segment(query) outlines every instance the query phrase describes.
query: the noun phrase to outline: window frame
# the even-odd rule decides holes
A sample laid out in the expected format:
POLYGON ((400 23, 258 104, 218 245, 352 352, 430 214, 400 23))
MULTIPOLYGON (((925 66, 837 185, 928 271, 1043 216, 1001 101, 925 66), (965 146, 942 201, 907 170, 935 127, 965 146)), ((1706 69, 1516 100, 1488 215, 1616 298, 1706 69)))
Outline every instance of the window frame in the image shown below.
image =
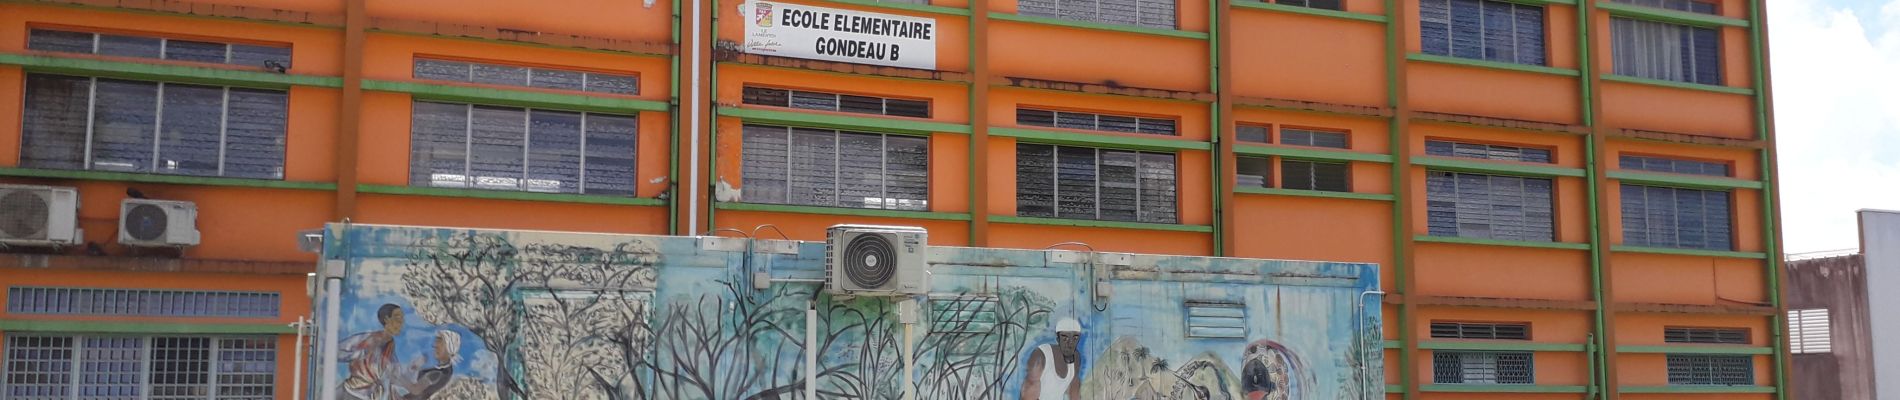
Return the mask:
POLYGON ((820 112, 857 115, 864 115, 925 120, 934 119, 936 110, 934 98, 923 97, 919 98, 903 97, 807 89, 767 84, 744 83, 741 89, 741 104, 748 106, 772 107, 807 112, 820 112), (797 107, 794 99, 799 92, 834 96, 839 106, 834 109, 822 109, 797 107), (862 97, 880 99, 883 112, 875 113, 848 111, 843 109, 843 96, 862 97), (754 89, 787 91, 787 101, 786 105, 756 103, 751 102, 747 92, 754 89), (891 114, 890 101, 901 101, 922 102, 924 115, 918 116, 891 114))
MULTIPOLYGON (((1610 15, 1608 34, 1610 45, 1609 57, 1613 61, 1608 73, 1619 76, 1696 85, 1727 86, 1728 73, 1725 69, 1728 62, 1725 46, 1728 39, 1721 27, 1674 22, 1659 18, 1623 15, 1610 15), (1680 38, 1670 43, 1675 46, 1693 48, 1697 29, 1711 31, 1715 43, 1711 48, 1716 52, 1713 57, 1714 65, 1708 66, 1714 73, 1712 82, 1702 82, 1693 73, 1683 79, 1672 79, 1619 72, 1625 57, 1618 57, 1618 20, 1632 21, 1638 23, 1658 24, 1675 27, 1688 36, 1690 43, 1684 43, 1680 38)), ((1718 13, 1705 13, 1648 6, 1620 1, 1617 3, 1660 10, 1719 16, 1720 4, 1716 5, 1718 13)), ((1683 57, 1684 64, 1696 71, 1700 71, 1704 66, 1696 64, 1697 56, 1686 53, 1683 57)))
POLYGON ((934 178, 931 172, 932 163, 936 160, 932 150, 934 145, 931 135, 827 128, 771 123, 742 123, 740 159, 740 196, 737 202, 755 204, 834 208, 852 210, 930 211, 934 205, 930 198, 935 191, 932 185, 934 178), (845 134, 862 135, 874 135, 880 137, 880 173, 882 177, 879 192, 883 194, 879 201, 892 203, 876 207, 865 206, 861 207, 846 206, 843 197, 844 173, 841 169, 844 148, 838 147, 832 149, 838 154, 834 159, 832 204, 808 204, 793 202, 791 195, 796 160, 793 156, 794 136, 801 129, 826 131, 832 134, 834 146, 839 146, 845 134), (787 152, 785 174, 786 198, 781 202, 762 201, 758 199, 747 199, 745 194, 750 185, 745 175, 747 146, 744 146, 744 128, 755 126, 785 130, 787 152), (924 146, 923 187, 922 199, 917 199, 918 205, 913 207, 901 206, 908 200, 889 197, 891 184, 890 151, 889 141, 891 137, 921 140, 924 146))
MULTIPOLYGON (((1426 189, 1427 236, 1450 237, 1484 240, 1496 240, 1545 243, 1556 243, 1561 232, 1558 228, 1559 214, 1557 202, 1559 198, 1556 179, 1549 177, 1534 177, 1426 169, 1426 189), (1546 198, 1550 203, 1548 224, 1540 227, 1549 229, 1548 237, 1540 237, 1536 240, 1498 236, 1495 229, 1488 230, 1488 235, 1465 235, 1462 229, 1463 219, 1457 217, 1458 201, 1462 197, 1455 197, 1451 199, 1434 199, 1431 188, 1433 177, 1439 174, 1448 174, 1454 185, 1452 189, 1456 193, 1458 183, 1463 176, 1482 176, 1486 178, 1485 186, 1491 186, 1490 179, 1497 178, 1521 179, 1519 187, 1527 187, 1529 182, 1535 180, 1546 182, 1548 187, 1546 198), (1432 203, 1437 201, 1452 202, 1453 218, 1449 223, 1456 227, 1454 234, 1446 235, 1434 232, 1432 228, 1433 223, 1438 218, 1434 212, 1432 203)), ((1523 213, 1528 214, 1532 211, 1521 207, 1529 202, 1520 201, 1518 205, 1523 213)), ((1486 224, 1495 228, 1495 222, 1486 224)), ((1492 214, 1479 214, 1488 218, 1492 214)), ((1521 194, 1531 193, 1527 190, 1521 194)))
POLYGON ((183 35, 156 32, 124 31, 60 25, 29 24, 24 38, 26 42, 23 47, 29 51, 68 54, 80 54, 102 57, 161 60, 168 62, 188 63, 203 65, 213 65, 261 70, 271 70, 267 65, 256 65, 233 64, 235 52, 231 47, 239 45, 266 48, 278 48, 285 49, 287 55, 282 65, 286 70, 294 66, 295 50, 295 43, 252 40, 218 37, 183 35), (90 52, 84 53, 37 49, 30 48, 34 31, 43 31, 86 34, 92 35, 92 47, 90 52), (100 54, 100 44, 106 35, 159 40, 158 57, 146 57, 119 55, 100 54), (167 50, 171 41, 180 41, 221 44, 225 47, 225 60, 221 62, 199 61, 169 58, 167 50))
POLYGON ((1735 226, 1739 212, 1736 202, 1736 194, 1731 190, 1714 190, 1663 185, 1622 182, 1617 185, 1618 195, 1618 220, 1621 230, 1622 243, 1626 245, 1646 247, 1702 250, 1731 251, 1736 249, 1738 232, 1735 226), (1702 228, 1703 240, 1699 243, 1684 242, 1682 231, 1684 222, 1680 199, 1682 193, 1692 193, 1701 196, 1718 195, 1725 198, 1726 212, 1720 214, 1702 213, 1703 219, 1694 222, 1702 228), (1666 228, 1674 237, 1660 241, 1648 232, 1658 228, 1650 226, 1649 218, 1659 212, 1672 221, 1666 228), (1709 223, 1717 215, 1726 221, 1727 233, 1718 241, 1710 241, 1713 237, 1709 223), (1642 214, 1636 215, 1631 214, 1632 202, 1627 201, 1633 190, 1639 188, 1643 190, 1642 214), (1664 204, 1651 201, 1648 194, 1652 188, 1668 191, 1674 200, 1664 204), (1638 225, 1645 230, 1640 242, 1632 239, 1631 230, 1638 225), (1631 218, 1640 218, 1641 224, 1633 224, 1631 218), (1721 243, 1720 247, 1707 247, 1712 243, 1721 243))
POLYGON ((1463 350, 1433 350, 1431 354, 1432 370, 1432 383, 1444 385, 1502 385, 1523 386, 1536 385, 1537 380, 1536 357, 1535 352, 1527 351, 1463 350), (1469 357, 1485 357, 1489 356, 1493 377, 1487 382, 1473 382, 1465 376, 1465 365, 1469 357), (1501 378, 1506 374, 1503 366, 1505 356, 1521 356, 1523 361, 1525 380, 1521 382, 1512 381, 1508 382, 1501 378), (1441 360, 1440 356, 1456 356, 1459 367, 1457 371, 1458 382, 1442 381, 1443 378, 1449 378, 1449 374, 1443 373, 1439 370, 1441 360))
POLYGON ((1124 113, 1113 113, 1097 111, 1083 111, 1057 107, 1047 107, 1021 104, 1017 104, 1014 110, 1014 117, 1012 121, 1015 125, 1037 129, 1045 129, 1094 134, 1145 136, 1183 137, 1181 123, 1182 119, 1178 116, 1154 116, 1124 113), (1075 114, 1092 116, 1095 128, 1090 129, 1065 127, 1061 125, 1062 114, 1075 114), (1129 118, 1136 128, 1132 131, 1118 131, 1102 129, 1102 117, 1129 118), (1050 125, 1031 125, 1023 122, 1023 111, 1050 112, 1050 125), (1169 131, 1165 133, 1157 133, 1143 132, 1141 127, 1144 120, 1165 121, 1169 124, 1169 131))
POLYGON ((614 71, 576 67, 543 65, 502 60, 481 59, 424 53, 411 54, 409 77, 418 81, 431 82, 445 82, 449 83, 553 91, 599 96, 637 97, 643 93, 641 85, 645 83, 645 77, 639 71, 614 71), (427 61, 468 64, 468 77, 464 80, 455 80, 421 77, 419 64, 427 61), (520 84, 509 84, 477 81, 475 75, 476 66, 515 68, 524 69, 524 81, 520 84), (561 88, 534 86, 534 78, 536 71, 575 73, 581 75, 578 89, 561 88), (633 80, 630 93, 591 90, 589 79, 597 75, 602 75, 629 78, 633 80))
POLYGON ((1734 386, 1750 386, 1755 385, 1755 360, 1753 355, 1739 354, 1699 354, 1667 353, 1665 359, 1666 386, 1711 387, 1734 386), (1720 372, 1712 370, 1721 368, 1720 364, 1724 362, 1733 362, 1737 360, 1741 360, 1738 364, 1746 369, 1745 378, 1731 382, 1721 381, 1724 377, 1720 372), (1708 381, 1695 381, 1693 372, 1698 369, 1708 369, 1708 381), (1690 370, 1691 375, 1684 378, 1685 381, 1678 381, 1678 369, 1690 370), (1693 363, 1698 360, 1707 360, 1710 365, 1697 365, 1693 363), (1692 363, 1678 368, 1677 361, 1692 363))
POLYGON ((1017 179, 1015 187, 1016 204, 1015 217, 1118 222, 1126 222, 1175 225, 1182 224, 1180 205, 1181 189, 1180 153, 1087 146, 1067 145, 1026 141, 1017 141, 1014 155, 1017 159, 1014 166, 1017 179), (1134 174, 1135 190, 1133 197, 1137 201, 1133 211, 1136 217, 1132 220, 1107 219, 1102 217, 1101 197, 1102 185, 1100 175, 1103 151, 1134 154, 1136 169, 1134 174), (1095 179, 1090 191, 1095 194, 1094 218, 1064 216, 1060 210, 1061 204, 1062 169, 1060 162, 1060 153, 1063 148, 1092 150, 1092 172, 1095 179), (1050 148, 1050 170, 1051 186, 1048 194, 1050 211, 1048 216, 1024 215, 1022 199, 1024 192, 1021 168, 1023 146, 1044 146, 1050 148), (1144 206, 1144 155, 1166 155, 1173 170, 1168 179, 1173 194, 1169 199, 1168 221, 1146 220, 1141 217, 1146 213, 1154 212, 1144 206))
POLYGON ((1420 38, 1420 53, 1428 55, 1497 63, 1538 66, 1550 66, 1553 52, 1550 41, 1551 33, 1550 13, 1548 5, 1541 5, 1499 0, 1478 0, 1478 24, 1475 28, 1478 41, 1478 57, 1469 57, 1459 54, 1457 37, 1460 31, 1457 23, 1459 19, 1454 15, 1456 8, 1452 0, 1440 0, 1445 2, 1445 30, 1444 37, 1446 46, 1443 54, 1435 52, 1426 43, 1426 6, 1421 2, 1418 7, 1418 28, 1417 33, 1420 38), (1495 59, 1486 55, 1488 49, 1484 23, 1485 8, 1487 4, 1509 5, 1513 17, 1510 36, 1512 56, 1509 60, 1495 59), (1521 44, 1523 33, 1516 25, 1519 8, 1537 8, 1540 28, 1536 37, 1542 52, 1534 57, 1538 62, 1521 62, 1524 56, 1518 53, 1526 45, 1521 44))
POLYGON ((1034 4, 1029 6, 1019 3, 1017 9, 1017 15, 1090 23, 1095 23, 1149 29, 1180 30, 1181 22, 1181 7, 1179 2, 1170 0, 1147 2, 1137 1, 1133 4, 1135 12, 1133 16, 1133 21, 1112 21, 1101 17, 1102 0, 1091 0, 1094 8, 1086 18, 1076 15, 1071 15, 1063 10, 1061 1, 1049 0, 1047 4, 1051 7, 1047 10, 1043 9, 1044 4, 1034 4), (1158 23, 1149 23, 1143 16, 1142 11, 1151 7, 1146 5, 1156 3, 1168 4, 1167 22, 1165 26, 1158 23))
POLYGON ((1786 324, 1788 328, 1789 348, 1790 354, 1832 354, 1832 332, 1833 323, 1831 310, 1825 307, 1817 308, 1791 309, 1787 311, 1786 324))
POLYGON ((206 178, 269 181, 282 181, 287 180, 290 136, 291 90, 228 85, 213 85, 157 80, 124 79, 96 76, 30 72, 22 74, 22 99, 19 147, 23 151, 19 161, 21 167, 74 171, 121 173, 206 178), (30 165, 25 155, 31 136, 27 124, 32 121, 29 104, 33 103, 27 83, 35 76, 56 79, 71 79, 84 80, 86 85, 83 135, 72 139, 80 141, 81 153, 77 168, 30 165), (219 111, 217 141, 217 168, 215 174, 194 174, 185 169, 173 168, 168 171, 160 168, 165 152, 166 134, 164 117, 165 87, 177 85, 191 87, 214 88, 219 90, 219 111), (98 124, 101 94, 99 88, 101 80, 153 85, 153 121, 149 124, 151 151, 144 155, 150 158, 148 164, 131 170, 99 168, 95 165, 97 150, 96 136, 102 127, 98 124), (265 93, 281 96, 283 117, 278 123, 282 130, 275 136, 281 144, 276 150, 275 175, 271 177, 230 175, 231 158, 227 156, 232 150, 233 90, 265 93))
MULTIPOLYGON (((203 399, 226 399, 273 398, 280 394, 277 388, 278 362, 282 359, 277 337, 268 335, 132 333, 9 332, 0 336, 0 342, 9 345, 0 348, 0 376, 9 376, 18 372, 10 369, 16 362, 12 357, 15 347, 10 345, 18 338, 66 338, 71 344, 63 349, 71 354, 64 362, 68 397, 77 398, 82 392, 89 372, 95 377, 103 375, 127 375, 127 371, 86 371, 86 341, 91 338, 138 339, 137 371, 138 393, 135 397, 141 399, 153 399, 158 373, 178 374, 159 371, 156 352, 160 351, 155 344, 159 339, 204 339, 208 342, 204 371, 189 371, 203 374, 186 376, 204 378, 203 383, 195 387, 204 389, 203 399), (226 360, 226 354, 246 352, 269 352, 270 360, 226 360), (220 382, 220 378, 225 376, 261 377, 269 381, 233 385, 220 382), (267 390, 268 394, 251 394, 221 395, 220 388, 238 387, 267 390), (232 372, 243 368, 226 368, 226 363, 233 365, 253 364, 268 367, 268 372, 232 372), (226 341, 254 341, 269 347, 226 347, 226 341)), ((19 383, 0 378, 0 394, 19 383)), ((124 387, 124 384, 112 385, 95 385, 91 387, 124 387)), ((31 347, 27 349, 52 349, 49 347, 31 347)), ((36 371, 38 375, 57 376, 36 371)), ((62 362, 47 359, 38 361, 62 362)), ((131 349, 113 348, 122 351, 131 349)), ((124 363, 129 360, 115 360, 124 363)))
POLYGON ((468 190, 628 198, 638 198, 640 189, 642 134, 638 112, 626 114, 476 103, 416 98, 411 100, 409 139, 408 176, 406 183, 409 187, 455 190, 468 190), (464 147, 462 157, 464 184, 459 186, 443 186, 432 184, 418 184, 415 178, 418 162, 415 143, 417 139, 416 106, 419 102, 463 107, 465 125, 462 129, 464 147), (518 109, 522 114, 522 172, 518 177, 515 189, 483 187, 475 182, 474 160, 475 110, 480 107, 518 109), (542 111, 579 114, 579 142, 576 152, 575 174, 576 192, 534 190, 529 189, 533 149, 532 131, 535 111, 542 111), (627 193, 587 193, 587 166, 589 133, 587 121, 593 115, 631 119, 633 129, 631 133, 632 151, 627 155, 632 161, 627 193))
POLYGON ((1472 321, 1466 320, 1433 320, 1428 322, 1428 335, 1434 339, 1471 340, 1496 341, 1529 341, 1534 340, 1533 324, 1529 322, 1472 321), (1498 328, 1512 326, 1521 327, 1524 336, 1520 338, 1498 337, 1498 328), (1479 326, 1486 327, 1490 332, 1492 337, 1466 337, 1467 326, 1479 326), (1457 336, 1442 336, 1438 334, 1441 324, 1451 325, 1449 327, 1458 331, 1457 336))

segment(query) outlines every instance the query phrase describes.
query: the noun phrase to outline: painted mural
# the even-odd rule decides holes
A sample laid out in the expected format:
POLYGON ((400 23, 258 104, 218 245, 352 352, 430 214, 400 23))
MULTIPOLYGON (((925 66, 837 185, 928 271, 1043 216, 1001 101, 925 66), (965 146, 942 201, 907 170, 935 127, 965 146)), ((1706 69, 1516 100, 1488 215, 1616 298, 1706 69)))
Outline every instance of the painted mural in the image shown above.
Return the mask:
MULTIPOLYGON (((930 256, 931 295, 914 297, 918 318, 908 325, 895 299, 833 297, 818 282, 824 277, 822 242, 766 247, 736 239, 501 231, 337 224, 326 228, 325 259, 342 261, 338 336, 319 346, 336 346, 334 398, 355 400, 490 399, 804 399, 806 386, 805 350, 816 350, 815 391, 821 399, 903 399, 906 370, 916 399, 981 399, 1302 400, 1384 398, 1379 321, 1376 265, 1136 255, 1105 261, 1088 253, 937 247, 930 256), (807 310, 817 314, 816 325, 807 327, 807 310)), ((324 382, 321 370, 313 369, 313 382, 324 382)))

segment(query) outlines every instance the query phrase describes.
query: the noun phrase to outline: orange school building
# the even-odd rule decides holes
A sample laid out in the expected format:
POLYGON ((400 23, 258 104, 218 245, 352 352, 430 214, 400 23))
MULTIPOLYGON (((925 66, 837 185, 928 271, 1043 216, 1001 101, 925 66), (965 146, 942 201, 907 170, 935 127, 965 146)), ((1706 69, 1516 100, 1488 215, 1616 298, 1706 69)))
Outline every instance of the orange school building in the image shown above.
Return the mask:
POLYGON ((833 223, 924 226, 934 245, 1040 249, 1074 241, 1099 251, 1378 263, 1383 269, 1387 399, 1787 399, 1772 131, 1763 3, 1744 0, 1078 0, 790 0, 778 3, 932 21, 934 53, 930 70, 746 52, 750 6, 733 0, 523 2, 519 1, 209 0, 179 1, 26 0, 0 3, 0 185, 0 195, 72 189, 76 203, 21 196, 0 213, 29 226, 62 210, 73 211, 82 235, 54 239, 18 237, 0 250, 0 399, 131 398, 290 398, 297 362, 295 322, 311 308, 305 285, 318 257, 300 249, 300 231, 335 222, 679 235, 713 232, 820 241, 833 223), (121 204, 130 197, 188 202, 196 208, 196 243, 122 244, 121 204))

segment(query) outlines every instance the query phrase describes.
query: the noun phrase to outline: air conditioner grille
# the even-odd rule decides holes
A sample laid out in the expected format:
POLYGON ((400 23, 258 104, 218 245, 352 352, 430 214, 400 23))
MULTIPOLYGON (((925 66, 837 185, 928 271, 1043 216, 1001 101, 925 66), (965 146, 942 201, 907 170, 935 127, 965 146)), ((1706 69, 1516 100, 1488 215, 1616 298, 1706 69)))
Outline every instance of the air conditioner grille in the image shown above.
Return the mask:
POLYGON ((860 287, 867 288, 879 288, 890 282, 897 272, 897 262, 894 245, 881 235, 867 234, 853 237, 846 246, 841 263, 847 278, 860 287))
POLYGON ((0 191, 0 234, 4 234, 3 238, 25 240, 43 240, 47 238, 47 226, 51 211, 48 205, 50 199, 45 196, 43 191, 29 190, 12 190, 10 191, 0 191))
POLYGON ((122 222, 129 235, 133 238, 144 241, 152 241, 160 239, 165 235, 169 221, 169 217, 161 206, 153 204, 136 204, 126 214, 122 222))

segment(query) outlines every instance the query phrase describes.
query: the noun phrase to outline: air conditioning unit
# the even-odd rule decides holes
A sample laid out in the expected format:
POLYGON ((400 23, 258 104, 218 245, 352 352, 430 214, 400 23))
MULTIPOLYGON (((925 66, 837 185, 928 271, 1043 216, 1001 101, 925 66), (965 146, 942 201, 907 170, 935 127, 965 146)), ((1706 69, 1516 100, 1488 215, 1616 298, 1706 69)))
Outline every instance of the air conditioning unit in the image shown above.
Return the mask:
POLYGON ((921 228, 865 225, 836 225, 827 230, 826 289, 835 294, 858 296, 903 296, 927 293, 926 255, 928 250, 927 231, 921 228))
POLYGON ((78 194, 75 188, 19 185, 0 185, 0 244, 15 246, 58 246, 80 244, 83 240, 82 230, 77 227, 78 194))
POLYGON ((118 241, 120 245, 150 247, 177 247, 197 245, 200 241, 199 234, 195 227, 197 212, 195 204, 187 201, 172 201, 128 198, 122 202, 118 241))

